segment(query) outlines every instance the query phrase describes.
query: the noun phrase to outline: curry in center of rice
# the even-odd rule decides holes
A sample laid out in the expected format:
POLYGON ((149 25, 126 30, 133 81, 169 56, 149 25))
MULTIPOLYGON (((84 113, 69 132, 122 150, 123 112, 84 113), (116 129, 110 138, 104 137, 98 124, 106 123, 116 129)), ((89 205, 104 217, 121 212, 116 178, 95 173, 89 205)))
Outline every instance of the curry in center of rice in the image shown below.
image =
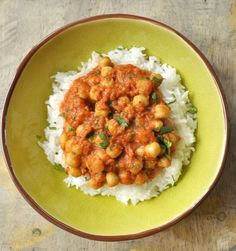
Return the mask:
POLYGON ((83 175, 89 178, 89 185, 93 188, 98 188, 107 183, 108 186, 115 186, 120 183, 125 184, 143 184, 156 176, 157 173, 164 168, 168 168, 171 163, 171 159, 180 138, 176 133, 174 123, 169 119, 170 113, 170 108, 163 100, 159 87, 164 78, 159 74, 155 74, 149 71, 143 70, 131 64, 126 64, 114 65, 108 56, 100 59, 99 65, 87 74, 74 80, 70 88, 67 92, 61 104, 60 108, 61 114, 65 120, 64 128, 59 140, 59 143, 64 152, 67 173, 75 177, 83 175))

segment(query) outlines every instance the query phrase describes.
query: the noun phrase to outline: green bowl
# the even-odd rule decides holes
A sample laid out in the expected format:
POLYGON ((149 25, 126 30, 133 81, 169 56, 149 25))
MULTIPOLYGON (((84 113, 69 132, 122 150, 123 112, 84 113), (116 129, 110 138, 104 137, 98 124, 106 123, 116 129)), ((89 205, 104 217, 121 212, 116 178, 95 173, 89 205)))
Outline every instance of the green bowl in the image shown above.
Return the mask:
POLYGON ((227 148, 228 133, 227 116, 224 98, 220 84, 212 68, 206 58, 194 45, 178 32, 163 24, 146 18, 128 15, 117 14, 98 16, 81 20, 63 27, 49 36, 31 50, 21 63, 19 67, 6 99, 2 119, 2 140, 5 158, 12 178, 18 189, 31 206, 47 219, 58 226, 72 233, 88 238, 99 240, 124 240, 138 238, 152 234, 171 226, 187 215, 200 203, 217 181, 222 170, 227 148), (191 163, 186 169, 176 186, 166 190, 157 198, 142 202, 135 206, 129 205, 127 206, 117 201, 113 197, 89 196, 74 188, 68 189, 63 181, 66 176, 64 172, 59 172, 50 164, 42 150, 37 143, 36 135, 42 135, 47 124, 46 120, 47 116, 45 102, 52 91, 50 76, 59 71, 65 71, 77 68, 81 61, 86 61, 90 56, 92 51, 105 52, 112 50, 120 45, 127 47, 135 46, 147 48, 148 54, 153 55, 161 59, 162 63, 168 63, 177 69, 190 93, 191 100, 198 109, 198 123, 196 151, 192 156, 191 163))

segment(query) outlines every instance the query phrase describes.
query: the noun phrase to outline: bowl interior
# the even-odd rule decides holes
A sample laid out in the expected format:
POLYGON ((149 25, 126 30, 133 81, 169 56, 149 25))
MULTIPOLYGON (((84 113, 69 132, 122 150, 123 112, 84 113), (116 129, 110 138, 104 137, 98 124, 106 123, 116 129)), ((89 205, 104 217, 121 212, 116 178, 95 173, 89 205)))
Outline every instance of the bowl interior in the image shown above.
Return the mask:
POLYGON ((136 234, 147 230, 160 227, 174 220, 194 206, 206 193, 219 172, 224 152, 226 139, 226 124, 222 99, 213 77, 199 55, 181 38, 173 32, 161 26, 155 25, 147 21, 122 18, 111 18, 74 25, 60 33, 41 46, 28 62, 18 80, 10 100, 6 116, 6 144, 11 161, 13 174, 26 192, 43 210, 56 219, 67 225, 83 232, 95 235, 108 236, 136 234), (52 81, 49 77, 57 72, 76 69, 79 64, 89 58, 93 50, 100 52, 106 52, 120 45, 127 47, 136 46, 142 46, 146 48, 149 55, 154 55, 161 59, 162 63, 167 63, 175 67, 181 75, 183 82, 190 92, 191 99, 198 110, 198 126, 196 151, 193 155, 190 164, 176 186, 164 191, 159 197, 140 203, 135 206, 126 206, 111 197, 90 197, 73 188, 68 189, 63 181, 66 176, 63 172, 56 171, 46 158, 42 150, 38 145, 36 135, 43 135, 43 131, 47 124, 46 120, 47 116, 45 102, 52 91, 51 87, 52 81))

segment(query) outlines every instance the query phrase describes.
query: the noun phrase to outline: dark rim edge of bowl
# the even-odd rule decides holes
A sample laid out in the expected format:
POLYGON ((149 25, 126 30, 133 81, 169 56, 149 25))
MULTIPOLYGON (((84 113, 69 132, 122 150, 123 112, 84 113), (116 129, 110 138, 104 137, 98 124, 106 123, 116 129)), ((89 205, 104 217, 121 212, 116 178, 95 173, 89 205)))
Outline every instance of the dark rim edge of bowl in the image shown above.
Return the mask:
POLYGON ((228 146, 229 134, 229 130, 228 111, 226 99, 222 86, 212 66, 204 55, 195 45, 179 32, 167 25, 155 20, 140 16, 125 14, 118 14, 107 14, 94 16, 78 20, 62 27, 56 30, 42 40, 30 50, 21 62, 16 70, 15 76, 11 84, 5 99, 2 115, 1 130, 3 154, 12 180, 19 191, 27 202, 40 214, 49 221, 59 227, 71 233, 88 239, 102 241, 122 241, 141 238, 157 233, 177 223, 190 214, 195 209, 196 209, 214 187, 219 179, 222 173, 226 158, 228 146), (150 23, 161 27, 174 33, 192 48, 200 57, 208 69, 214 80, 220 96, 222 104, 224 116, 226 136, 225 137, 225 146, 222 159, 218 173, 210 186, 203 195, 196 203, 183 213, 167 223, 158 227, 144 231, 132 234, 118 235, 111 236, 91 234, 81 231, 63 223, 49 214, 37 204, 24 189, 17 179, 14 173, 10 159, 6 142, 5 128, 6 124, 6 117, 10 100, 18 79, 28 62, 37 50, 51 39, 60 33, 76 25, 93 21, 105 19, 109 19, 111 18, 116 18, 131 19, 149 22, 150 23))

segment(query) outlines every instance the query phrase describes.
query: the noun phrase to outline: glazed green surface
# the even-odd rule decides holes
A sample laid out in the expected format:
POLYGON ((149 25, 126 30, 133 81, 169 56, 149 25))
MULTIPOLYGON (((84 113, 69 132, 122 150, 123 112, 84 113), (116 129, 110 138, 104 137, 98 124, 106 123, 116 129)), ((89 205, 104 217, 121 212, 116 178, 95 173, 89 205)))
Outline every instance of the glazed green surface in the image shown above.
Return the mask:
POLYGON ((15 175, 27 193, 48 213, 65 224, 87 233, 101 235, 119 235, 132 234, 158 227, 174 219, 196 204, 209 188, 218 173, 222 159, 226 136, 225 124, 222 103, 218 90, 211 75, 201 59, 186 42, 172 32, 144 21, 121 19, 107 19, 74 26, 51 40, 38 50, 28 63, 20 77, 11 99, 7 116, 6 132, 7 138, 7 144, 15 175), (74 188, 68 189, 63 181, 66 176, 63 172, 56 171, 46 158, 42 150, 38 145, 36 135, 43 135, 47 116, 45 102, 52 91, 51 87, 52 81, 49 77, 59 71, 75 70, 81 61, 86 61, 94 50, 98 52, 106 52, 115 48, 120 45, 127 47, 140 46, 147 48, 148 54, 153 55, 161 59, 162 63, 168 63, 177 69, 190 93, 191 100, 198 109, 198 123, 196 152, 192 156, 191 163, 176 186, 163 192, 159 197, 140 203, 135 206, 126 206, 111 197, 91 197, 74 188))

